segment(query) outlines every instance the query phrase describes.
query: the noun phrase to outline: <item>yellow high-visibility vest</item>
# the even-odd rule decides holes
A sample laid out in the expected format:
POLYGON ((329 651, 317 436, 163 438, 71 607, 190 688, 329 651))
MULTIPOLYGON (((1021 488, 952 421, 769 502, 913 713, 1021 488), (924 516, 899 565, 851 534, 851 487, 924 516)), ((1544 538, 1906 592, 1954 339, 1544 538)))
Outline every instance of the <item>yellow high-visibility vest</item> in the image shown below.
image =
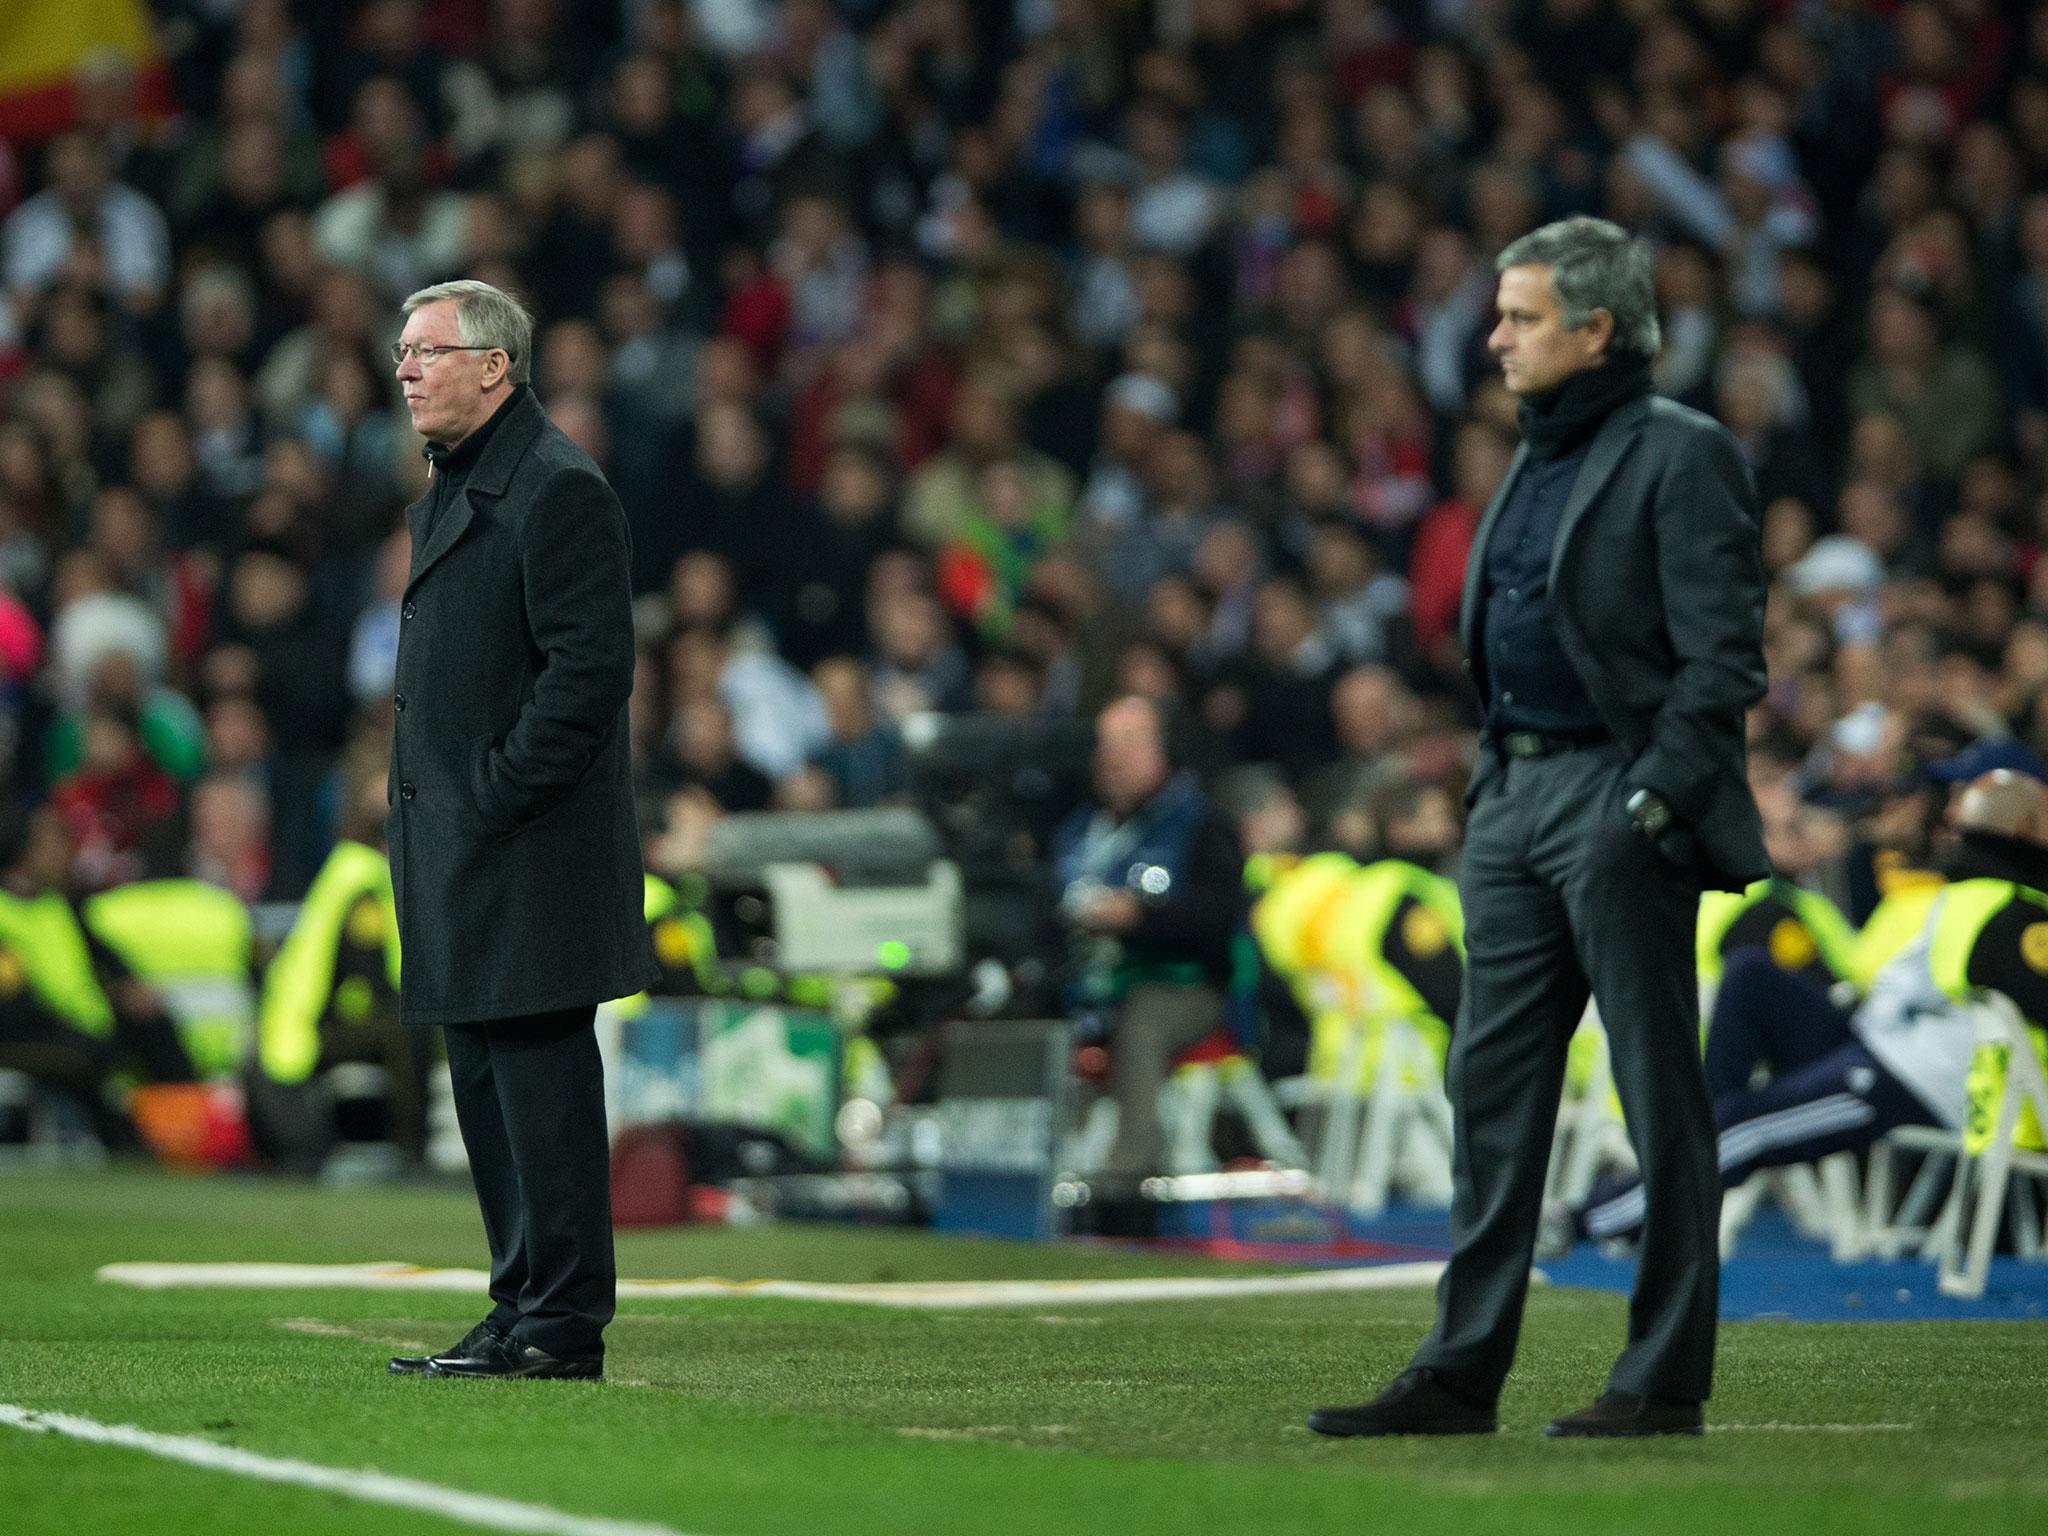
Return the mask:
POLYGON ((387 977, 394 991, 400 984, 401 957, 388 858, 383 852, 345 839, 337 843, 304 898, 293 926, 265 974, 258 1016, 258 1061, 265 1075, 285 1085, 304 1082, 320 1059, 319 1024, 334 990, 335 957, 346 925, 356 920, 360 903, 380 917, 387 977))

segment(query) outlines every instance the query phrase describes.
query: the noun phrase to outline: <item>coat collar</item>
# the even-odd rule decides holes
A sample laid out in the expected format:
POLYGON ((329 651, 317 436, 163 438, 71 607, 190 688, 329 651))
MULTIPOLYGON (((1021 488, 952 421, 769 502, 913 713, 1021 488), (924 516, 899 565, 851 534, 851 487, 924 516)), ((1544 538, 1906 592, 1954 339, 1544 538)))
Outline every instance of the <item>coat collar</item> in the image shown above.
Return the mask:
POLYGON ((433 500, 433 491, 406 510, 414 541, 414 553, 406 590, 408 596, 428 570, 459 541, 476 515, 475 496, 502 497, 508 489, 513 472, 546 423, 546 416, 530 388, 506 408, 505 418, 498 423, 464 484, 463 494, 448 506, 423 545, 420 537, 427 509, 433 500))

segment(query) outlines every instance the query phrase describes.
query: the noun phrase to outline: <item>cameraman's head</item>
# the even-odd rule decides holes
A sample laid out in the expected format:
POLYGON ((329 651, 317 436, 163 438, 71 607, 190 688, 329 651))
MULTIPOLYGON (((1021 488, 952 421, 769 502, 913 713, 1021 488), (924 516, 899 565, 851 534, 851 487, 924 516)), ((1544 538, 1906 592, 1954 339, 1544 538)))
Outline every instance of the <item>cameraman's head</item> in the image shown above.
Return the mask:
POLYGON ((1169 725, 1158 702, 1139 695, 1126 695, 1107 704, 1097 717, 1094 757, 1094 785, 1104 806, 1118 817, 1127 817, 1141 808, 1166 784, 1173 771, 1167 738, 1169 725))

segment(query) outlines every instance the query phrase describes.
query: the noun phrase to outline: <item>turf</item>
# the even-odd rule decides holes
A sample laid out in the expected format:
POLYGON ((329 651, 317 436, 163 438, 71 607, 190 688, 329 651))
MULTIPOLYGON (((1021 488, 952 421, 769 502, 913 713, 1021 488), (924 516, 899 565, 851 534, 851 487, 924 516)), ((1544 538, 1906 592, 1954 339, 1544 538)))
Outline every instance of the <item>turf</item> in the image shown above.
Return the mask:
MULTIPOLYGON (((660 1521, 703 1536, 885 1532, 1148 1533, 1510 1530, 1514 1532, 2022 1530, 2048 1519, 2048 1445, 2040 1410, 2048 1376, 2048 1323, 1744 1323, 1725 1328, 1712 1434, 1700 1441, 1603 1446, 1544 1441, 1541 1423, 1594 1393, 1624 1327, 1622 1297, 1562 1289, 1534 1293, 1521 1363, 1504 1400, 1502 1437, 1454 1442, 1328 1443, 1300 1427, 1307 1406, 1356 1398, 1403 1362, 1430 1311, 1426 1292, 945 1314, 762 1300, 628 1302, 610 1335, 609 1383, 490 1385, 387 1378, 382 1361, 398 1347, 448 1343, 481 1309, 460 1296, 336 1292, 136 1292, 94 1282, 94 1267, 117 1259, 484 1260, 474 1205, 460 1189, 322 1190, 288 1183, 115 1174, 0 1174, 0 1401, 77 1413, 339 1466, 369 1467, 590 1514, 660 1521)), ((12 1533, 448 1532, 449 1522, 0 1428, 0 1529, 12 1533)), ((622 1273, 856 1280, 1201 1273, 1219 1265, 1090 1246, 1035 1247, 864 1229, 767 1227, 621 1235, 622 1273)))

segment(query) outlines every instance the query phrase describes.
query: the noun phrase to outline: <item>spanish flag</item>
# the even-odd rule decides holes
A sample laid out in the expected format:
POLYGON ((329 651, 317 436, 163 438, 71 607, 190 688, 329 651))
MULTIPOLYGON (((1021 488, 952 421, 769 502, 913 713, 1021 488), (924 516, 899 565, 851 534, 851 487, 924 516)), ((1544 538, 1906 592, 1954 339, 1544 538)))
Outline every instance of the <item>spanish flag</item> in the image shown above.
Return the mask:
POLYGON ((0 0, 0 141, 41 141, 75 122, 78 74, 101 57, 116 58, 135 72, 137 108, 147 117, 161 117, 172 111, 168 66, 160 50, 145 0, 0 0))

